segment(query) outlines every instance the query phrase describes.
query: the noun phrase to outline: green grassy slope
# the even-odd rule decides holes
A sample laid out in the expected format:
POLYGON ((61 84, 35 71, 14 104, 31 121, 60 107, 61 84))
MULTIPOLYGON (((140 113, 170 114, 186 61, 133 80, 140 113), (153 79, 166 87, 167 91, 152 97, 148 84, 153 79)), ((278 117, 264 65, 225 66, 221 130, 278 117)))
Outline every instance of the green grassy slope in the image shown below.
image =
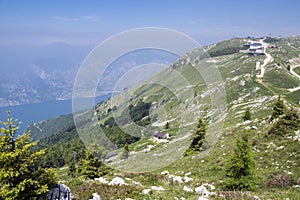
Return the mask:
MULTIPOLYGON (((99 126, 112 117, 122 124, 121 129, 128 133, 141 137, 139 141, 129 145, 130 155, 126 161, 119 159, 123 149, 116 150, 119 156, 113 158, 108 161, 116 170, 106 176, 108 180, 118 176, 124 178, 128 185, 120 186, 110 186, 94 181, 87 181, 81 177, 73 178, 67 177, 64 170, 59 170, 60 176, 72 189, 74 196, 80 199, 92 198, 92 193, 97 192, 105 199, 113 199, 129 197, 135 199, 171 199, 183 197, 187 199, 197 199, 201 195, 195 193, 195 188, 205 183, 214 184, 216 192, 226 195, 244 196, 236 199, 253 199, 254 194, 263 199, 297 199, 300 194, 299 189, 286 185, 276 187, 270 183, 276 178, 288 176, 293 185, 299 184, 300 171, 299 173, 300 160, 299 141, 294 140, 294 133, 281 137, 266 137, 268 131, 272 125, 268 122, 277 96, 281 95, 289 106, 299 109, 298 100, 300 96, 300 90, 289 93, 288 89, 300 86, 300 80, 290 74, 286 69, 288 64, 293 65, 299 64, 296 58, 300 56, 299 37, 294 37, 277 40, 269 40, 272 44, 281 45, 282 49, 267 49, 274 60, 266 66, 266 71, 262 80, 255 77, 261 72, 255 69, 257 62, 263 63, 265 56, 251 56, 238 52, 245 41, 241 39, 234 39, 206 47, 213 57, 209 58, 199 50, 195 50, 189 53, 168 68, 136 87, 97 105, 95 111, 86 111, 93 118, 89 121, 83 113, 78 117, 82 123, 77 126, 77 131, 85 145, 96 141, 102 143, 99 126), (225 175, 224 164, 228 155, 235 145, 235 140, 240 134, 249 129, 251 134, 252 148, 257 164, 257 173, 258 177, 257 188, 254 192, 246 193, 222 192, 222 182, 225 175), (196 122, 199 116, 203 116, 210 126, 207 142, 213 146, 207 155, 203 153, 182 157, 183 153, 187 147, 196 122), (140 100, 151 104, 150 114, 151 124, 141 127, 132 122, 124 123, 124 113, 129 104, 135 105, 140 100), (221 107, 211 104, 211 100, 219 98, 213 96, 225 88, 226 115, 220 117, 221 107), (189 182, 181 184, 160 173, 166 170, 171 174, 184 178, 184 173, 191 173, 187 176, 194 179, 189 182), (159 143, 151 137, 155 131, 162 131, 171 135, 168 143, 159 143), (210 69, 218 69, 223 80, 213 85, 207 85, 205 81, 212 79, 218 74, 203 73, 210 69), (151 195, 140 194, 142 190, 151 188, 151 186, 162 186, 165 191, 152 191, 151 195), (253 119, 245 124, 242 119, 244 112, 249 106, 253 119), (133 173, 121 171, 146 171, 151 169, 155 171, 150 173, 133 173), (150 152, 143 153, 149 144, 153 146, 150 152), (193 193, 182 190, 184 186, 193 189, 193 193), (165 123, 170 122, 170 129, 164 130, 165 123), (224 122, 221 135, 217 127, 222 126, 222 118, 224 122), (134 185, 133 180, 141 183, 143 187, 134 185), (108 113, 107 109, 115 107, 114 111, 108 113)), ((54 139, 41 139, 42 144, 54 145, 54 139)), ((59 133, 55 133, 51 138, 64 138, 63 129, 59 133)), ((53 125, 37 123, 41 130, 53 125)), ((33 129, 33 135, 39 134, 37 129, 33 129)), ((222 100, 214 102, 222 104, 222 100)))

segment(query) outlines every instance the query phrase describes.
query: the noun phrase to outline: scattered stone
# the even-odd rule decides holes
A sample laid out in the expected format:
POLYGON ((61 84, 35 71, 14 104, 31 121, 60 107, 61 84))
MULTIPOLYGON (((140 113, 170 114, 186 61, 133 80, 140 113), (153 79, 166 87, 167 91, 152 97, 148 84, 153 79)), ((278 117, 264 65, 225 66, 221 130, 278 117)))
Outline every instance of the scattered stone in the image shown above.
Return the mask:
POLYGON ((124 179, 123 179, 119 177, 116 177, 114 178, 110 181, 108 185, 119 185, 117 186, 125 185, 129 185, 125 183, 124 179))
POLYGON ((169 175, 169 173, 166 169, 166 171, 161 172, 161 175, 169 175))
POLYGON ((198 200, 210 200, 208 198, 201 196, 200 196, 198 200))
POLYGON ((180 199, 176 197, 175 196, 175 200, 186 200, 186 198, 182 197, 180 199))
POLYGON ((143 150, 144 153, 147 153, 151 151, 151 149, 155 146, 151 145, 148 145, 146 149, 143 150))
POLYGON ((186 186, 184 186, 183 189, 184 191, 189 192, 193 192, 193 189, 190 188, 186 186))
POLYGON ((185 183, 187 183, 193 181, 193 178, 192 178, 185 176, 183 179, 185 183))
POLYGON ((245 86, 245 80, 241 80, 240 83, 241 86, 245 86))
POLYGON ((96 181, 98 181, 103 184, 108 184, 109 182, 105 179, 107 178, 100 177, 98 178, 93 179, 96 181))
POLYGON ((270 142, 267 147, 268 148, 270 148, 272 145, 272 147, 276 147, 276 145, 272 142, 270 142))
POLYGON ((142 192, 142 194, 146 195, 150 195, 152 191, 151 189, 144 189, 142 192))
POLYGON ((281 150, 285 148, 284 146, 280 146, 275 149, 277 150, 281 150))
POLYGON ((206 188, 206 187, 202 185, 200 186, 196 188, 195 187, 195 192, 199 194, 206 195, 210 193, 206 188))
POLYGON ((144 186, 140 183, 136 181, 131 182, 133 183, 133 186, 137 186, 142 187, 144 186))
POLYGON ((257 196, 255 195, 252 197, 256 200, 260 200, 261 199, 257 196))
POLYGON ((206 184, 203 184, 203 186, 207 186, 210 187, 211 190, 215 190, 215 186, 211 184, 208 183, 204 183, 206 184))
POLYGON ((257 93, 260 89, 259 87, 256 87, 253 89, 253 93, 257 93))
POLYGON ((192 174, 193 173, 189 172, 184 175, 187 176, 188 176, 192 174))
POLYGON ((168 178, 174 182, 178 182, 179 184, 183 184, 183 182, 182 177, 173 175, 169 175, 168 178))
POLYGON ((72 196, 71 193, 70 188, 63 184, 57 184, 57 186, 49 191, 48 196, 46 199, 46 200, 50 200, 54 199, 59 200, 72 200, 72 196))
POLYGON ((212 192, 208 191, 206 187, 205 186, 211 187, 209 188, 212 190, 216 189, 215 188, 213 185, 206 183, 202 185, 196 188, 195 187, 195 191, 197 194, 201 194, 202 195, 198 198, 201 199, 209 199, 210 196, 215 195, 217 194, 214 192, 212 192))
POLYGON ((101 198, 99 194, 95 193, 92 194, 93 198, 89 200, 101 200, 101 198))
POLYGON ((300 130, 296 130, 298 131, 295 131, 295 137, 294 135, 293 140, 298 141, 300 141, 300 130))
POLYGON ((155 191, 164 191, 165 189, 161 186, 157 187, 159 186, 151 186, 151 189, 155 191))

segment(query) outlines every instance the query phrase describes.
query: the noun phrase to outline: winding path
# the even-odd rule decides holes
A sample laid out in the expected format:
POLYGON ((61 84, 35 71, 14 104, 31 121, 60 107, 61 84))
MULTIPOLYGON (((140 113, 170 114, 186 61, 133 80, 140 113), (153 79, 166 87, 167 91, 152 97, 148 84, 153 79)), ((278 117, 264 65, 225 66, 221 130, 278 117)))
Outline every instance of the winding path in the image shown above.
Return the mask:
POLYGON ((266 65, 272 62, 273 61, 273 57, 268 53, 267 53, 265 48, 265 52, 266 58, 264 60, 263 64, 260 66, 261 72, 259 75, 256 76, 259 78, 263 78, 265 73, 265 69, 266 65))
POLYGON ((300 65, 296 65, 296 66, 291 67, 290 71, 292 75, 293 75, 299 79, 300 79, 300 75, 295 72, 294 69, 298 67, 300 67, 300 65))
MULTIPOLYGON (((296 65, 296 66, 291 67, 290 71, 292 75, 296 77, 300 80, 300 75, 295 72, 294 69, 298 67, 300 67, 300 65, 296 65)), ((300 90, 300 85, 299 87, 291 88, 288 89, 289 92, 294 92, 300 90)))

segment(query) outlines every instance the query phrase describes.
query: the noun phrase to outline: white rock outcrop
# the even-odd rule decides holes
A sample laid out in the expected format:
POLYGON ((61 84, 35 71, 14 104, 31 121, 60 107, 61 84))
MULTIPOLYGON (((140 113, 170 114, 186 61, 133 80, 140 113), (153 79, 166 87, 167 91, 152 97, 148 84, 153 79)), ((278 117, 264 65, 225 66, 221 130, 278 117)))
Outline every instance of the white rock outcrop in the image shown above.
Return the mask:
POLYGON ((54 200, 52 199, 59 200, 72 200, 72 197, 70 188, 63 184, 57 184, 57 187, 54 188, 49 191, 48 196, 46 199, 47 200, 54 200))
POLYGON ((186 186, 184 186, 183 189, 184 191, 189 192, 193 192, 193 189, 190 188, 186 186))
POLYGON ((155 191, 164 191, 165 189, 161 186, 151 186, 151 189, 155 191))
POLYGON ((125 179, 123 179, 119 177, 116 177, 114 178, 110 181, 108 185, 116 185, 120 186, 123 185, 127 185, 124 180, 125 179))
POLYGON ((99 194, 95 193, 91 194, 93 195, 93 197, 92 199, 89 200, 101 200, 101 198, 99 194))
POLYGON ((182 177, 173 175, 169 175, 168 178, 174 182, 176 182, 180 184, 184 184, 183 183, 182 177))
POLYGON ((152 190, 150 189, 144 189, 142 192, 142 194, 146 195, 150 195, 152 190))
POLYGON ((169 175, 169 173, 166 169, 165 171, 161 172, 161 175, 169 175))
POLYGON ((106 184, 110 183, 105 179, 107 178, 100 177, 98 178, 93 179, 96 181, 99 181, 101 183, 106 184))
POLYGON ((205 187, 210 187, 210 190, 214 190, 216 188, 213 185, 206 183, 204 184, 203 184, 200 186, 196 188, 195 187, 195 191, 196 193, 202 195, 198 198, 202 200, 209 199, 210 196, 215 195, 217 194, 215 192, 211 192, 205 187))
POLYGON ((192 182, 193 180, 194 179, 186 176, 183 178, 183 179, 185 183, 192 182))

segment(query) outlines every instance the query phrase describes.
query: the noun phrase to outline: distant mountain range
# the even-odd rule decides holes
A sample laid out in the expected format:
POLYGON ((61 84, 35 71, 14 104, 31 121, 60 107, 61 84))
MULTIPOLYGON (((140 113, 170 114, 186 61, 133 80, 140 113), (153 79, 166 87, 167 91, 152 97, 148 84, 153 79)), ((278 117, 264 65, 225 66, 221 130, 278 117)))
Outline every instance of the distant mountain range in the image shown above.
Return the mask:
POLYGON ((5 74, 0 81, 0 106, 10 106, 34 103, 58 99, 66 99, 70 98, 72 86, 76 72, 78 69, 82 60, 92 47, 83 46, 72 46, 62 43, 56 43, 46 46, 0 46, 0 58, 1 74, 5 74))
MULTIPOLYGON (((0 83, 0 107, 37 103, 52 100, 62 100, 71 99, 73 86, 76 75, 79 68, 84 59, 92 49, 92 46, 73 46, 63 43, 55 43, 45 46, 0 46, 0 69, 2 76, 0 83)), ((150 62, 155 62, 168 65, 178 57, 164 53, 152 50, 145 50, 141 52, 134 52, 128 55, 124 58, 120 58, 109 67, 102 78, 98 88, 99 94, 110 92, 113 88, 116 81, 125 73, 132 68, 138 65, 150 62), (146 56, 137 56, 137 54, 142 54, 146 56)))

